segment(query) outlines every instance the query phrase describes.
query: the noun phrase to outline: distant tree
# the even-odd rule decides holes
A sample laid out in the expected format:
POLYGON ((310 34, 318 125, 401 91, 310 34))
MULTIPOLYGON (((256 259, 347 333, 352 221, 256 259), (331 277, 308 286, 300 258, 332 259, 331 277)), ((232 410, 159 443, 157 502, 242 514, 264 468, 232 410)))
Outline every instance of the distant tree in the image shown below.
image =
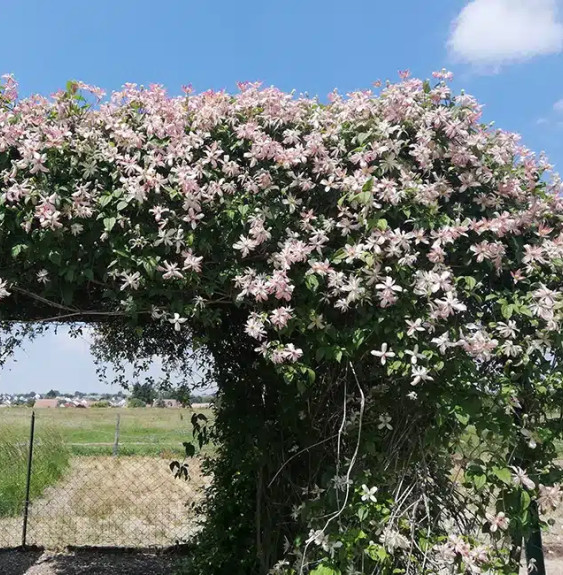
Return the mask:
POLYGON ((150 383, 135 383, 132 390, 131 394, 131 398, 141 400, 145 404, 151 404, 156 399, 157 395, 153 387, 150 383))
POLYGON ((61 393, 57 390, 53 390, 48 391, 45 395, 46 398, 55 398, 59 396, 60 394, 61 393))
POLYGON ((131 398, 128 400, 128 404, 127 404, 129 408, 135 408, 146 407, 146 403, 143 401, 137 398, 131 398))
POLYGON ((163 398, 159 398, 154 404, 154 406, 159 408, 163 408, 165 407, 165 403, 163 398))
POLYGON ((92 403, 91 406, 93 408, 106 408, 110 407, 110 402, 106 400, 102 400, 92 403))

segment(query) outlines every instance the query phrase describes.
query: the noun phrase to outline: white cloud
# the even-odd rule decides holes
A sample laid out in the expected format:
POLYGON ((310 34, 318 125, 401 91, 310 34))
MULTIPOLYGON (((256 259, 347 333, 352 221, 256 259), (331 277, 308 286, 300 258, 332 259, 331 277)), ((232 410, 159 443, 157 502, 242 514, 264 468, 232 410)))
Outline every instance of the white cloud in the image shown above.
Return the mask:
POLYGON ((563 0, 471 0, 462 10, 454 22, 448 43, 451 54, 456 58, 481 68, 497 70, 504 64, 522 61, 538 56, 563 52, 563 23, 559 16, 559 8, 563 4, 563 0))
POLYGON ((563 98, 553 104, 555 105, 553 107, 553 108, 555 112, 563 114, 563 98))

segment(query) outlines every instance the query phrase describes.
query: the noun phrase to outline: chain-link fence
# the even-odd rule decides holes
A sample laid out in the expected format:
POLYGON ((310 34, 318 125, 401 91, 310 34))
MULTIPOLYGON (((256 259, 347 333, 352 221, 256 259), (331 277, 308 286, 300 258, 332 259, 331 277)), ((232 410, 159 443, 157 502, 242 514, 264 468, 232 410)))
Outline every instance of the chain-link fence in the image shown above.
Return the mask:
POLYGON ((187 480, 184 473, 175 478, 177 466, 169 466, 174 459, 182 463, 186 448, 181 444, 190 439, 190 411, 180 409, 53 409, 37 410, 35 417, 29 409, 5 408, 0 410, 0 548, 34 545, 51 549, 62 549, 70 546, 85 547, 109 546, 114 547, 166 547, 189 539, 196 529, 195 504, 200 500, 205 483, 197 457, 186 460, 187 480))

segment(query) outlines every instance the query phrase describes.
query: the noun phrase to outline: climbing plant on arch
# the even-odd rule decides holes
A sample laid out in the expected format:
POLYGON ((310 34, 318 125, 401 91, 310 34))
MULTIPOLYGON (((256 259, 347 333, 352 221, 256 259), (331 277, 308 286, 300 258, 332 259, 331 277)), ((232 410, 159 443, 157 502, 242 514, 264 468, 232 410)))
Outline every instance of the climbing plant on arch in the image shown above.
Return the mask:
POLYGON ((480 124, 480 106, 467 94, 452 96, 447 72, 439 72, 430 83, 408 78, 380 92, 332 93, 327 103, 245 83, 236 95, 213 91, 170 98, 161 87, 127 85, 108 99, 97 89, 75 81, 49 99, 37 96, 18 101, 14 79, 5 76, 0 98, 0 317, 6 327, 29 322, 89 322, 97 329, 99 356, 147 361, 157 352, 173 365, 188 366, 194 348, 213 356, 212 374, 219 388, 214 431, 218 453, 206 463, 214 478, 206 496, 204 528, 186 568, 197 574, 302 573, 434 573, 467 572, 516 573, 523 539, 533 544, 559 497, 555 442, 561 435, 561 336, 563 272, 563 208, 559 182, 544 159, 525 149, 514 135, 480 124))

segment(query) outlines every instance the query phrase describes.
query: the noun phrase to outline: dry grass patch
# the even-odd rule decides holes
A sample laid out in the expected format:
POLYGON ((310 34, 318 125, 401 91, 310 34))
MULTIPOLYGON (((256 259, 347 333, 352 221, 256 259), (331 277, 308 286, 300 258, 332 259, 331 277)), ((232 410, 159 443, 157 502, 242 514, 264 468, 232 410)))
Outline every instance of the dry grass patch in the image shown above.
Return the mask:
MULTIPOLYGON (((197 460, 190 462, 190 481, 176 480, 168 467, 168 460, 151 457, 83 457, 72 459, 70 469, 63 480, 46 490, 41 498, 33 502, 30 515, 28 543, 58 550, 68 546, 112 546, 135 547, 166 546, 189 538, 195 531, 194 516, 189 504, 199 500, 204 483, 197 460)), ((0 519, 0 531, 14 528, 0 519)))

